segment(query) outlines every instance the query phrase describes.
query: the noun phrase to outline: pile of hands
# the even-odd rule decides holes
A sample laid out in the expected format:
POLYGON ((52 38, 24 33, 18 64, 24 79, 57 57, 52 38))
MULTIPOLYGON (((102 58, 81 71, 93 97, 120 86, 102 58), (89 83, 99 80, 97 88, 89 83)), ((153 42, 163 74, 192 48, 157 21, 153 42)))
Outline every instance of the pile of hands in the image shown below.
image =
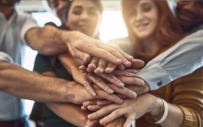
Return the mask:
POLYGON ((85 127, 105 126, 110 127, 114 126, 121 127, 128 127, 132 126, 132 122, 142 116, 148 112, 154 112, 152 100, 157 100, 155 96, 147 93, 150 89, 148 84, 142 79, 135 77, 135 74, 140 72, 142 67, 144 66, 144 62, 135 58, 125 62, 125 64, 116 65, 105 60, 101 58, 93 57, 90 63, 81 65, 74 69, 79 71, 73 71, 72 75, 75 81, 80 84, 75 88, 77 88, 74 92, 73 102, 76 104, 82 105, 81 108, 83 110, 88 110, 93 112, 87 116, 88 120, 85 127), (134 69, 129 69, 125 70, 125 67, 129 67, 134 69))

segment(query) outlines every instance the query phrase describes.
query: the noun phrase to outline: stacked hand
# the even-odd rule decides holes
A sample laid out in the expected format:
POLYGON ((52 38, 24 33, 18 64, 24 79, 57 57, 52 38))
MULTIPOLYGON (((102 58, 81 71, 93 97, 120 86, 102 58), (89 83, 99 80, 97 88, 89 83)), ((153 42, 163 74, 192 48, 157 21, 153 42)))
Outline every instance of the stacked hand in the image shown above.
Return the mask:
MULTIPOLYGON (((88 65, 86 64, 79 67, 83 73, 76 69, 76 71, 72 71, 72 74, 75 81, 81 84, 76 91, 77 95, 75 95, 75 103, 79 104, 83 103, 82 109, 84 110, 97 111, 96 114, 102 112, 107 109, 107 113, 96 115, 93 114, 88 117, 87 126, 91 127, 100 125, 104 125, 109 127, 113 125, 117 124, 117 126, 129 125, 132 121, 132 119, 142 116, 149 107, 142 107, 144 111, 140 110, 138 111, 142 112, 136 117, 131 117, 137 113, 135 110, 133 115, 128 112, 122 112, 121 114, 117 115, 114 113, 106 118, 105 116, 114 111, 119 109, 122 110, 126 107, 131 107, 132 111, 135 103, 139 103, 142 99, 140 99, 141 97, 137 97, 137 95, 140 95, 149 91, 149 87, 147 83, 146 83, 141 79, 133 76, 139 72, 141 67, 145 64, 140 60, 135 59, 131 60, 131 67, 136 69, 124 70, 124 66, 122 64, 116 65, 105 60, 94 57, 88 65), (128 117, 125 121, 124 117, 128 117), (83 91, 85 87, 86 91, 83 91), (121 122, 115 122, 119 120, 121 122)), ((147 95, 142 95, 145 96, 147 95)), ((131 110, 126 110, 129 111, 131 110)))

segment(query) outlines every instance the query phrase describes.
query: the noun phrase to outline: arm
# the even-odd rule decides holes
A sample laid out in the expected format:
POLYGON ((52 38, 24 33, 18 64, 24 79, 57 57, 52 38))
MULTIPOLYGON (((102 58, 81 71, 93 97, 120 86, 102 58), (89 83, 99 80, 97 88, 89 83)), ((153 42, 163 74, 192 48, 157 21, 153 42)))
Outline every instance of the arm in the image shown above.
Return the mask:
MULTIPOLYGON (((60 103, 46 102, 47 107, 51 110, 57 115, 63 119, 71 123, 72 124, 76 125, 74 126, 84 127, 87 121, 87 115, 91 113, 90 111, 82 111, 79 105, 77 105, 69 103, 60 103), (72 115, 67 115, 67 114, 71 114, 72 115)), ((50 72, 46 72, 42 73, 43 75, 53 77, 57 77, 57 76, 54 72, 48 71, 50 72)))
POLYGON ((85 63, 89 63, 91 58, 90 56, 95 56, 103 58, 108 60, 117 65, 122 63, 126 66, 130 66, 130 62, 128 61, 132 60, 132 57, 121 50, 107 45, 102 43, 101 41, 91 38, 79 32, 73 31, 66 31, 60 30, 52 26, 48 25, 42 28, 38 28, 36 27, 28 30, 25 35, 25 39, 27 40, 28 44, 32 49, 37 50, 41 53, 47 55, 52 55, 59 54, 65 51, 69 50, 70 53, 75 57, 81 60, 85 63))
POLYGON ((74 125, 79 127, 83 127, 85 126, 88 119, 87 120, 87 115, 91 113, 90 111, 82 111, 80 107, 80 106, 74 104, 66 103, 46 103, 47 107, 50 109, 57 115, 63 119, 69 122, 74 125), (67 114, 71 114, 72 115, 67 115, 67 114))
POLYGON ((149 62, 143 69, 141 72, 134 75, 146 81, 149 85, 151 90, 155 90, 175 80, 176 79, 189 74, 193 72, 197 69, 203 66, 203 51, 202 53, 203 45, 203 41, 202 43, 203 37, 203 30, 200 30, 186 37, 175 45, 149 62))
POLYGON ((64 102, 68 102, 72 99, 68 97, 69 91, 68 93, 69 88, 67 87, 71 86, 72 83, 65 80, 48 77, 43 76, 34 72, 31 72, 22 68, 22 67, 10 63, 4 62, 0 62, 0 90, 9 94, 16 96, 20 98, 30 99, 38 101, 49 101, 64 102), (49 85, 49 87, 46 86, 49 85), (37 92, 38 94, 35 93, 37 92))

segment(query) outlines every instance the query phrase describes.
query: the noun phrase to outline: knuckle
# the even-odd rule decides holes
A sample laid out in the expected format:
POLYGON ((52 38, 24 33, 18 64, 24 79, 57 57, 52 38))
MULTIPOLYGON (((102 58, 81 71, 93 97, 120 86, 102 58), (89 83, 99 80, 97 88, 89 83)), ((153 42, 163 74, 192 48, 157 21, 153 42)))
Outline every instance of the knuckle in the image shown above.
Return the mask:
POLYGON ((115 110, 113 113, 116 115, 120 115, 121 113, 121 111, 119 110, 115 110))

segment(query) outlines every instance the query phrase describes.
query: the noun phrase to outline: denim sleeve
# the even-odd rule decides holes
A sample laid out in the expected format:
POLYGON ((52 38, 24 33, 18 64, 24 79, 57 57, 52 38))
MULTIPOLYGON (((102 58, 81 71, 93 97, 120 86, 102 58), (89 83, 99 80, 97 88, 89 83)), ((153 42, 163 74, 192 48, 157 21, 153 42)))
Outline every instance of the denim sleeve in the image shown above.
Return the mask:
POLYGON ((203 66, 203 30, 200 30, 186 37, 179 42, 175 45, 161 54, 156 57, 147 64, 140 73, 138 73, 134 76, 141 78, 146 81, 149 85, 151 90, 155 90, 173 81, 178 78, 182 77, 191 73, 203 66))
POLYGON ((0 62, 8 62, 12 63, 13 61, 11 57, 7 54, 3 52, 0 51, 0 62))

